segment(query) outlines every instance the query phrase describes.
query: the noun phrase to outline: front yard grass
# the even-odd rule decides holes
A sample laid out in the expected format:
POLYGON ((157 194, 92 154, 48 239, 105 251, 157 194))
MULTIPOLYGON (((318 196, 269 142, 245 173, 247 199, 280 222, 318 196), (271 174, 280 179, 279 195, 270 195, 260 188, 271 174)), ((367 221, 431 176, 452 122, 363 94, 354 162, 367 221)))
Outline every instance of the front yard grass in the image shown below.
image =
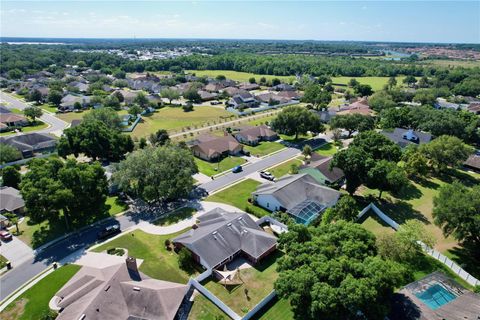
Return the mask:
POLYGON ((295 158, 281 164, 277 166, 270 168, 268 171, 274 175, 276 179, 280 178, 285 175, 290 173, 291 167, 294 163, 295 164, 299 166, 303 163, 302 162, 301 160, 295 158))
POLYGON ((188 318, 190 320, 210 320, 229 319, 231 318, 227 315, 208 299, 198 292, 194 299, 193 305, 190 311, 188 318))
POLYGON ((241 157, 229 156, 225 158, 218 162, 211 162, 200 159, 196 157, 194 159, 197 165, 200 172, 208 176, 213 176, 219 173, 229 170, 238 165, 244 164, 247 161, 241 157))
POLYGON ((273 290, 274 283, 278 276, 276 271, 277 261, 283 254, 281 251, 276 251, 268 256, 257 265, 251 268, 240 269, 240 278, 243 283, 239 285, 225 287, 222 283, 210 278, 203 284, 206 288, 238 314, 243 315, 249 311, 273 290))
POLYGON ((336 147, 333 143, 328 143, 321 146, 321 147, 315 150, 315 153, 319 154, 319 155, 327 157, 332 156, 338 151, 336 147))
POLYGON ((49 103, 46 103, 39 106, 39 107, 44 110, 47 111, 54 113, 56 113, 57 109, 58 108, 54 105, 49 103))
MULTIPOLYGON (((31 123, 27 126, 22 127, 22 131, 21 132, 25 133, 39 130, 44 129, 48 127, 48 124, 43 122, 43 121, 37 119, 35 122, 36 123, 31 123)), ((12 135, 16 134, 16 133, 12 131, 7 131, 9 132, 4 132, 0 133, 0 136, 5 136, 12 135)))
POLYGON ((46 315, 51 312, 48 305, 49 301, 58 290, 72 277, 81 267, 77 265, 69 264, 61 267, 51 273, 21 295, 4 310, 0 314, 0 318, 4 320, 26 320, 47 319, 46 315))
POLYGON ((236 207, 244 211, 250 210, 255 216, 260 217, 271 214, 268 211, 260 207, 254 205, 248 202, 248 199, 251 195, 261 183, 255 180, 251 179, 247 179, 243 181, 223 190, 208 197, 206 201, 225 203, 236 207))
POLYGON ((88 109, 81 112, 75 112, 61 113, 57 113, 56 116, 57 117, 62 120, 68 123, 70 123, 74 120, 79 120, 83 119, 84 116, 92 111, 92 109, 88 109))
POLYGON ((181 269, 178 263, 177 254, 172 250, 168 251, 165 246, 165 240, 170 240, 188 230, 188 228, 177 233, 166 235, 154 235, 146 233, 140 230, 133 231, 100 246, 92 250, 95 252, 101 252, 111 248, 122 248, 128 250, 128 255, 143 260, 139 270, 153 278, 180 283, 187 283, 190 276, 194 275, 198 272, 194 270, 188 273, 181 269))
POLYGON ((193 215, 197 211, 193 208, 188 207, 184 207, 174 211, 165 216, 164 216, 159 219, 154 221, 153 224, 161 226, 167 226, 178 223, 178 222, 189 218, 193 216, 193 215))
POLYGON ((261 157, 285 148, 285 146, 277 142, 264 141, 259 144, 255 146, 252 146, 244 145, 244 149, 245 151, 249 151, 252 156, 254 156, 261 157))
POLYGON ((135 137, 145 137, 152 133, 153 133, 160 129, 164 129, 168 131, 179 131, 183 128, 192 128, 190 129, 200 128, 204 125, 211 124, 209 125, 220 124, 221 119, 233 119, 233 114, 223 109, 214 107, 205 106, 195 107, 193 111, 185 113, 181 107, 165 107, 158 110, 154 113, 147 116, 143 116, 142 119, 136 127, 132 134, 135 137))

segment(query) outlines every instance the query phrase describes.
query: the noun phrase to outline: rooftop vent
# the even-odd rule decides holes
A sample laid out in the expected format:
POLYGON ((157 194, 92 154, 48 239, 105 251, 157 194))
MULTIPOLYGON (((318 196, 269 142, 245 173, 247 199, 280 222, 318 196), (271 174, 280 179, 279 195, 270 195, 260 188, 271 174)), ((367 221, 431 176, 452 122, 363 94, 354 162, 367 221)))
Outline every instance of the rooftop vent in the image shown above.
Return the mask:
POLYGON ((228 223, 227 225, 228 227, 232 226, 232 223, 228 223))
POLYGON ((107 287, 105 287, 104 291, 106 292, 110 289, 110 285, 107 285, 107 287))
POLYGON ((133 290, 138 292, 139 290, 140 292, 140 288, 138 287, 133 287, 133 290))
POLYGON ((212 234, 212 235, 216 235, 218 232, 217 231, 213 231, 212 234))
POLYGON ((242 215, 241 217, 238 217, 237 220, 243 220, 243 219, 242 215))
POLYGON ((78 320, 84 320, 86 317, 85 313, 84 315, 83 313, 79 318, 78 320))

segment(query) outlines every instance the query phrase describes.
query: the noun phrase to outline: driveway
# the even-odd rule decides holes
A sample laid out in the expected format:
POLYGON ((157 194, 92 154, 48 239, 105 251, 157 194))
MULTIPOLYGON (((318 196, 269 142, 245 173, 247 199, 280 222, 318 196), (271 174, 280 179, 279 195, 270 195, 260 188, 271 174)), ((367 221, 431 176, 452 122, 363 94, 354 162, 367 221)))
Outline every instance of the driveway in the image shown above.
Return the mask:
MULTIPOLYGON (((43 110, 43 114, 39 119, 50 125, 49 127, 36 131, 32 132, 54 134, 52 135, 60 136, 65 128, 67 128, 70 124, 54 116, 54 114, 47 111, 43 110)), ((18 109, 23 110, 30 105, 25 102, 15 98, 3 92, 0 92, 0 102, 5 102, 7 103, 6 107, 10 109, 14 108, 18 109)), ((19 133, 20 135, 24 133, 19 133)))
POLYGON ((20 265, 26 261, 34 257, 34 252, 31 248, 16 237, 13 237, 13 240, 8 242, 2 242, 2 245, 0 247, 0 254, 10 261, 14 267, 20 265))

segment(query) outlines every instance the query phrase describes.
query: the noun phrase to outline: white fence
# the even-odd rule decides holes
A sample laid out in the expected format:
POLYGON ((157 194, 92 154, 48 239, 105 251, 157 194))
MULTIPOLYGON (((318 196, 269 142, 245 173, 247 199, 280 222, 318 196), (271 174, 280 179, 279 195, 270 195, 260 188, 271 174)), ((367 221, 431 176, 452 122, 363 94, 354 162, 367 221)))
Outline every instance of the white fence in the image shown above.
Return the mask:
POLYGON ((271 291, 269 295, 268 295, 263 299, 242 318, 242 320, 248 320, 252 317, 261 309, 268 303, 276 296, 276 292, 274 290, 272 291, 271 291))
MULTIPOLYGON (((429 255, 442 263, 450 269, 461 278, 471 285, 473 286, 480 285, 480 281, 471 275, 463 269, 450 259, 439 252, 429 247, 425 244, 423 242, 419 242, 420 246, 422 247, 423 251, 429 255)), ((370 210, 374 211, 377 216, 394 229, 397 230, 399 229, 400 225, 386 215, 377 207, 372 203, 371 203, 361 211, 357 217, 358 220, 362 217, 370 210)))

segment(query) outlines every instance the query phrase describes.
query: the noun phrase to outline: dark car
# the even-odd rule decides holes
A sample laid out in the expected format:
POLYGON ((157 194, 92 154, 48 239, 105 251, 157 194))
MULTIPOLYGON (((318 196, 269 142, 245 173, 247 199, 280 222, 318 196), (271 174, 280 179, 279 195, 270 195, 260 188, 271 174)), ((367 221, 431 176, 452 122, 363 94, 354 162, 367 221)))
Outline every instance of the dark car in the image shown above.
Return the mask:
POLYGON ((233 173, 238 173, 242 171, 243 170, 242 166, 238 165, 239 166, 235 166, 232 170, 233 173))
POLYGON ((210 104, 213 105, 218 105, 222 103, 219 101, 211 101, 210 104))
POLYGON ((4 241, 11 241, 13 238, 11 234, 7 231, 5 230, 1 230, 0 233, 0 239, 4 241))
POLYGON ((273 181, 275 180, 275 177, 270 173, 266 171, 261 171, 259 172, 260 176, 261 177, 268 180, 273 181))
POLYGON ((120 233, 120 229, 119 225, 111 225, 102 229, 98 234, 98 239, 104 239, 114 235, 120 233))

